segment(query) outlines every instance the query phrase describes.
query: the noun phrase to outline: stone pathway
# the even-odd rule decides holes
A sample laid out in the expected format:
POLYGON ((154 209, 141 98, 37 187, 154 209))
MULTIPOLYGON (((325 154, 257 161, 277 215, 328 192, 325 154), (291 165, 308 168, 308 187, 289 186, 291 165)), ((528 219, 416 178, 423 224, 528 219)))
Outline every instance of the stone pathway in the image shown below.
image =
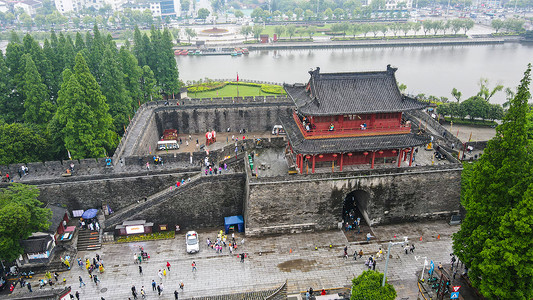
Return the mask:
MULTIPOLYGON (((388 271, 389 280, 396 288, 399 298, 417 299, 416 279, 422 267, 424 257, 437 262, 448 262, 451 249, 451 234, 460 228, 452 227, 442 222, 435 222, 375 227, 374 232, 382 239, 368 244, 348 244, 346 237, 340 230, 323 232, 285 235, 257 238, 246 238, 241 247, 242 234, 238 234, 236 240, 240 243, 237 253, 246 252, 248 256, 243 264, 235 254, 230 256, 226 247, 223 254, 218 254, 206 247, 205 241, 208 236, 212 241, 216 236, 216 230, 199 231, 201 243, 201 252, 191 255, 186 253, 184 233, 177 235, 175 239, 134 243, 104 245, 100 251, 79 252, 78 257, 91 258, 98 252, 102 257, 106 268, 106 272, 98 276, 101 281, 98 286, 89 281, 88 272, 75 264, 71 270, 59 275, 67 279, 67 285, 72 285, 73 292, 79 291, 81 295, 80 299, 126 299, 131 296, 131 286, 135 285, 138 292, 143 285, 149 299, 155 299, 158 294, 151 289, 151 280, 164 284, 164 293, 159 299, 173 299, 173 291, 178 289, 179 282, 183 281, 185 285, 184 291, 180 293, 180 299, 218 295, 279 287, 287 279, 287 294, 298 293, 312 287, 316 290, 323 288, 333 288, 349 286, 352 278, 359 275, 366 267, 363 260, 343 259, 343 246, 349 245, 349 253, 361 249, 365 252, 365 260, 369 253, 375 254, 380 247, 386 248, 384 241, 396 234, 399 240, 408 235, 410 240, 416 240, 415 254, 405 255, 401 246, 392 247, 388 271), (143 274, 139 274, 139 265, 133 263, 133 254, 139 251, 139 246, 143 246, 151 258, 142 264, 143 274), (163 269, 168 261, 171 265, 171 269, 164 278, 158 279, 158 270, 163 269), (87 285, 79 289, 78 275, 82 277, 87 285), (197 263, 198 271, 192 272, 191 264, 193 260, 197 263), (440 233, 440 239, 435 238, 440 233)), ((385 260, 377 261, 377 270, 383 272, 385 260)), ((26 289, 16 288, 15 294, 30 294, 26 289)), ((42 275, 32 278, 32 284, 35 288, 42 275)))

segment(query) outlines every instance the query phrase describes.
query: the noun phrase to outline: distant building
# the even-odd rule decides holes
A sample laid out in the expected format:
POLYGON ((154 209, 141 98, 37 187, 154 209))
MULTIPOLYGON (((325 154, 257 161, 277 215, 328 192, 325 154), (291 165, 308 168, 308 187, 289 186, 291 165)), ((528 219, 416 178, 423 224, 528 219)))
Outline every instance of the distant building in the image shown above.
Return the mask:
POLYGON ((413 4, 413 1, 411 0, 386 0, 385 5, 386 9, 389 10, 400 9, 400 8, 404 9, 408 9, 412 8, 413 4))
POLYGON ((20 8, 22 8, 27 14, 31 16, 35 15, 38 8, 42 7, 42 3, 41 1, 31 0, 25 0, 21 1, 12 2, 14 3, 14 7, 15 9, 20 8))
POLYGON ((161 12, 161 5, 159 1, 148 1, 150 2, 133 3, 129 2, 122 5, 122 9, 127 8, 131 8, 129 9, 140 11, 142 12, 148 9, 151 11, 153 17, 161 17, 162 13, 161 12))
POLYGON ((161 12, 161 16, 170 16, 175 17, 176 15, 176 11, 178 11, 176 8, 174 0, 163 0, 160 2, 161 12))
POLYGON ((103 0, 55 0, 55 5, 57 10, 62 14, 70 12, 78 12, 82 9, 84 8, 93 7, 96 9, 98 9, 102 7, 106 4, 108 4, 103 0))

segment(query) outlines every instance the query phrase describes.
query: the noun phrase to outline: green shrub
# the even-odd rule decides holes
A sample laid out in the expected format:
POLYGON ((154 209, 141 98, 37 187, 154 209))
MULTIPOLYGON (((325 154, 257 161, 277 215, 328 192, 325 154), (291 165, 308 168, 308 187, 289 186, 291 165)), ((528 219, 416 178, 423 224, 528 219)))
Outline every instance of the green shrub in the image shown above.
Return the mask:
POLYGON ((261 91, 265 93, 274 94, 285 94, 285 91, 283 87, 278 85, 271 85, 263 84, 261 87, 261 91))
POLYGON ((227 82, 207 82, 209 83, 204 83, 191 86, 187 88, 188 92, 194 93, 195 92, 203 92, 216 90, 222 88, 228 84, 227 82))
POLYGON ((447 116, 445 116, 445 121, 449 122, 453 120, 453 124, 470 125, 480 126, 489 127, 493 127, 498 125, 498 123, 494 121, 486 120, 481 120, 473 119, 475 120, 465 119, 459 119, 455 118, 453 119, 447 116))
POLYGON ((247 40, 249 41, 245 41, 242 43, 247 44, 256 44, 260 42, 257 40, 247 40))
POLYGON ((295 38, 291 39, 278 39, 277 42, 311 42, 314 40, 311 38, 295 38))
POLYGON ((174 231, 166 231, 164 232, 158 232, 149 234, 133 235, 125 237, 120 237, 115 241, 118 243, 125 243, 129 242, 146 241, 153 240, 168 239, 172 239, 176 236, 174 231))

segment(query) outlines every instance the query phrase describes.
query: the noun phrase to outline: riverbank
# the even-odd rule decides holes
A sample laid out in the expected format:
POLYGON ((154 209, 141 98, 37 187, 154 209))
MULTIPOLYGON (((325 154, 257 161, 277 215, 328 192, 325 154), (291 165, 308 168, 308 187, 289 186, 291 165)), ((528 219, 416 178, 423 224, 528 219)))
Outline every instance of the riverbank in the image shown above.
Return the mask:
MULTIPOLYGON (((495 44, 514 43, 519 42, 519 37, 493 37, 483 36, 485 37, 455 38, 427 38, 411 39, 407 40, 403 39, 387 39, 377 40, 373 39, 349 41, 334 41, 322 39, 311 42, 294 42, 272 43, 248 44, 240 43, 229 45, 210 45, 207 40, 205 48, 210 50, 212 54, 214 49, 220 53, 228 52, 235 47, 245 47, 251 51, 266 50, 282 50, 305 49, 351 48, 363 48, 386 47, 414 47, 437 46, 453 46, 476 45, 488 45, 495 44)), ((173 49, 200 49, 196 46, 189 46, 187 47, 176 47, 173 49)))

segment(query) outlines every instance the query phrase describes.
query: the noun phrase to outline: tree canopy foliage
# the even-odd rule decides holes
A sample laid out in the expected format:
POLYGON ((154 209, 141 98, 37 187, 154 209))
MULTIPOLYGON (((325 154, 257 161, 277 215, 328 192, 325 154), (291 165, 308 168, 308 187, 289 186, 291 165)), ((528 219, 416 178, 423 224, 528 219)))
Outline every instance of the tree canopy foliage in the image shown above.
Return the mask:
POLYGON ((496 136, 488 142, 483 154, 464 180, 462 194, 462 203, 467 213, 459 231, 454 236, 454 252, 469 269, 469 277, 472 283, 487 299, 531 299, 533 295, 533 214, 533 158, 531 154, 533 143, 531 136, 531 109, 528 102, 531 97, 529 90, 531 63, 527 69, 515 95, 510 101, 510 107, 501 124, 496 128, 496 136))
POLYGON ((20 244, 20 240, 28 238, 33 233, 42 230, 46 230, 49 226, 49 220, 51 217, 51 213, 50 209, 42 208, 42 203, 36 199, 40 192, 36 187, 22 184, 15 183, 5 189, 0 189, 0 259, 8 261, 12 261, 22 254, 23 250, 20 244))
POLYGON ((150 37, 136 28, 133 49, 127 44, 118 49, 110 35, 103 35, 95 24, 92 31, 83 36, 78 32, 74 41, 62 32, 56 34, 53 30, 41 46, 30 34, 26 34, 22 39, 13 32, 4 57, 0 51, 0 127, 7 135, 0 137, 0 143, 14 142, 12 146, 7 146, 0 153, 0 161, 6 164, 44 159, 64 159, 68 150, 76 152, 75 158, 100 157, 112 153, 117 142, 117 135, 122 134, 135 110, 143 103, 179 92, 180 84, 176 61, 173 54, 171 33, 167 29, 163 31, 152 28, 150 37), (82 74, 75 71, 82 59, 88 72, 84 72, 83 79, 77 78, 82 74), (77 82, 66 83, 64 74, 74 74, 77 82), (22 133, 21 138, 22 144, 13 138, 15 133, 22 133), (91 103, 75 108, 64 105, 91 103), (110 113, 112 126, 108 128, 108 117, 110 113), (92 97, 100 100, 86 102, 92 97), (34 152, 34 149, 45 152, 40 154, 34 152), (34 148, 20 149, 24 145, 34 148), (83 95, 75 94, 84 89, 83 95), (18 153, 10 153, 14 149, 18 149, 18 153), (84 146, 78 146, 85 139, 84 146), (86 115, 90 111, 96 115, 86 115), (21 126, 8 126, 15 123, 21 126), (71 128, 62 128, 68 124, 71 128), (32 141, 26 140, 38 136, 32 141))
POLYGON ((386 283, 384 287, 381 286, 384 274, 371 270, 367 270, 357 277, 352 280, 352 287, 350 300, 392 300, 396 299, 397 294, 394 288, 390 283, 386 283))

